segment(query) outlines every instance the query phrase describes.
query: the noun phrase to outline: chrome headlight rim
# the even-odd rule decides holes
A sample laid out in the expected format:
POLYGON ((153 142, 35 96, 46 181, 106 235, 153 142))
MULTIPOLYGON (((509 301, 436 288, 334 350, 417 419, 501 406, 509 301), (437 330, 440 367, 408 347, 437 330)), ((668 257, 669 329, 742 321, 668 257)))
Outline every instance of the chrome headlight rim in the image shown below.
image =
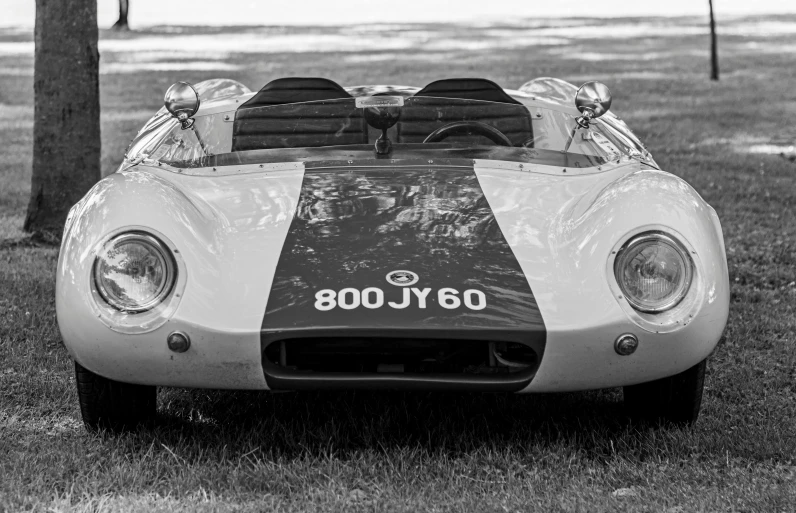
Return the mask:
POLYGON ((640 233, 627 240, 617 252, 613 265, 614 278, 626 301, 637 311, 650 314, 657 314, 665 312, 674 308, 684 300, 693 285, 695 272, 695 263, 685 246, 679 239, 663 231, 653 230, 640 233), (653 307, 638 302, 627 290, 624 282, 620 275, 621 268, 624 262, 622 257, 631 249, 641 244, 651 242, 662 243, 674 249, 683 262, 684 280, 680 291, 664 303, 653 307))
POLYGON ((103 286, 101 278, 100 253, 95 256, 92 271, 93 288, 101 300, 118 312, 126 314, 142 314, 150 311, 166 301, 176 287, 179 275, 178 265, 173 252, 160 238, 146 231, 132 230, 118 233, 112 236, 101 246, 100 251, 105 251, 109 248, 133 241, 142 243, 153 249, 159 254, 164 265, 164 285, 152 299, 139 305, 132 307, 114 299, 103 286))

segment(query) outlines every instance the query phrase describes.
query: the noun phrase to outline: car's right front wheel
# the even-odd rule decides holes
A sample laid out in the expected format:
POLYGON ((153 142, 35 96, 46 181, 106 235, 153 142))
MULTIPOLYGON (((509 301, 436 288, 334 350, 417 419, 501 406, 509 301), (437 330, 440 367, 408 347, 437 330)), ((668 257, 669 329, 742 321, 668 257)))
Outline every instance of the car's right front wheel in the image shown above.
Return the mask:
POLYGON ((154 419, 156 411, 156 404, 157 390, 155 386, 140 385, 118 382, 96 374, 75 362, 76 381, 81 414, 86 428, 92 431, 103 429, 115 432, 133 429, 154 419))
POLYGON ((697 420, 701 405, 706 365, 705 359, 692 367, 676 375, 645 383, 623 387, 625 410, 632 419, 650 422, 668 422, 680 425, 691 425, 697 420))

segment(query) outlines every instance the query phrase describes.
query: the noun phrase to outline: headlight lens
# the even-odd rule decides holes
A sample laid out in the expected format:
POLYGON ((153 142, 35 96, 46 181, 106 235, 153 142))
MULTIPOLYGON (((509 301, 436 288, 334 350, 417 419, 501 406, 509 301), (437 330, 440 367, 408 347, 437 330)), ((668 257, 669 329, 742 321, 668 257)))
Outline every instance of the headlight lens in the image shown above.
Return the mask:
POLYGON ((176 281, 176 267, 173 256, 168 248, 159 240, 153 236, 142 232, 130 232, 116 236, 105 244, 97 256, 94 266, 94 279, 97 291, 106 302, 115 309, 130 313, 140 313, 151 309, 163 301, 170 293, 176 281))
POLYGON ((614 265, 616 279, 628 302, 636 309, 643 312, 657 313, 673 308, 685 297, 691 284, 693 273, 693 262, 680 242, 664 233, 650 232, 637 236, 626 243, 617 256, 614 265))

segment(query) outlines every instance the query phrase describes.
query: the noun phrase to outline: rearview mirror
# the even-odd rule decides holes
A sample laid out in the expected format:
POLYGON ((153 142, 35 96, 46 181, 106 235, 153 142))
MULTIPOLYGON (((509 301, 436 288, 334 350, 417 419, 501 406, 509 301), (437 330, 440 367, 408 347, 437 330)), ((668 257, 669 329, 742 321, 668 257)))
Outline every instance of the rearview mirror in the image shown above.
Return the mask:
POLYGON ((184 82, 177 82, 170 87, 167 91, 164 98, 164 104, 169 113, 181 123, 183 131, 184 130, 192 127, 194 122, 192 118, 197 112, 200 106, 200 102, 198 94, 191 84, 184 82))
POLYGON ((612 101, 612 96, 610 91, 606 85, 600 82, 594 81, 583 84, 577 91, 575 98, 575 103, 577 108, 583 115, 577 119, 577 124, 583 128, 588 128, 590 121, 604 115, 610 108, 612 101))
POLYGON ((401 108, 404 104, 403 97, 399 96, 381 95, 376 95, 365 97, 357 97, 355 101, 356 107, 364 109, 364 117, 369 126, 382 131, 382 133, 375 143, 375 149, 376 155, 385 156, 390 154, 392 150, 392 144, 387 135, 387 130, 395 125, 400 118, 401 112, 401 108))
POLYGON ((590 121, 604 115, 610 108, 612 101, 611 92, 605 84, 596 81, 592 81, 583 84, 577 91, 575 97, 575 104, 577 108, 582 115, 576 119, 576 125, 573 129, 565 145, 564 152, 568 152, 574 138, 576 132, 579 128, 586 129, 590 127, 590 121))

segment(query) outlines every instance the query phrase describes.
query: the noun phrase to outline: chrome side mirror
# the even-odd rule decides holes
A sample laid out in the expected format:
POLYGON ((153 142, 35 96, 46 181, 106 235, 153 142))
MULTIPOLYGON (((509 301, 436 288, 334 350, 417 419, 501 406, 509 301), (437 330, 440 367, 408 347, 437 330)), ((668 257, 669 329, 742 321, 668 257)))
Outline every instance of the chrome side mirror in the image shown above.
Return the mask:
POLYGON ((610 108, 612 101, 611 92, 605 84, 595 81, 584 83, 578 90, 575 97, 575 104, 577 108, 582 114, 576 121, 581 128, 588 128, 590 120, 598 118, 606 113, 610 108))
POLYGON ((177 82, 170 87, 167 91, 164 98, 164 104, 169 113, 180 122, 183 130, 193 127, 194 121, 192 118, 198 111, 200 104, 200 100, 198 94, 191 84, 184 82, 177 82))
POLYGON ((575 105, 582 115, 576 119, 576 125, 573 129, 565 145, 563 152, 568 152, 574 138, 576 131, 580 128, 585 129, 589 128, 591 120, 595 119, 605 114, 610 108, 612 101, 611 92, 605 84, 595 81, 584 83, 577 91, 575 97, 575 105))

